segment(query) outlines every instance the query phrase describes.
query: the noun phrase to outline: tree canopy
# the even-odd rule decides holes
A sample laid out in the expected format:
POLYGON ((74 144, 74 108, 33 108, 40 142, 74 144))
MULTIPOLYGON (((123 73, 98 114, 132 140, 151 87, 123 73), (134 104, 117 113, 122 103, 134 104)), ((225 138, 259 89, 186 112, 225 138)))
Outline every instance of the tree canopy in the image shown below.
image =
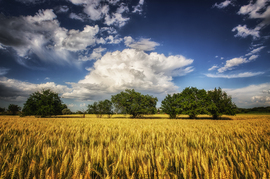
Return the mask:
POLYGON ((88 105, 88 109, 87 110, 88 114, 96 114, 97 117, 101 118, 103 114, 107 114, 109 118, 113 113, 113 111, 112 102, 106 99, 107 100, 96 102, 95 101, 92 105, 88 105))
POLYGON ((180 93, 175 94, 171 95, 169 93, 161 103, 161 107, 162 111, 170 115, 170 118, 176 118, 180 114, 184 114, 189 115, 190 118, 196 118, 200 114, 208 114, 212 115, 215 120, 222 115, 226 114, 227 115, 235 115, 235 111, 236 107, 232 101, 231 97, 228 96, 226 92, 222 92, 221 88, 206 92, 204 89, 198 89, 195 87, 187 87, 180 93))
POLYGON ((8 107, 8 110, 7 111, 11 113, 13 115, 14 115, 21 110, 21 106, 20 108, 19 106, 14 104, 10 104, 8 107))
POLYGON ((158 100, 157 98, 148 95, 144 95, 138 92, 137 92, 133 89, 126 89, 126 90, 119 93, 120 94, 112 95, 111 100, 113 104, 115 109, 119 112, 132 115, 133 118, 140 117, 145 114, 154 114, 156 111, 156 104, 158 100))
POLYGON ((47 116, 56 115, 61 115, 64 108, 66 108, 66 104, 62 104, 62 102, 58 94, 54 92, 49 89, 46 90, 38 91, 31 94, 24 105, 23 110, 23 115, 34 115, 43 117, 47 116))
POLYGON ((237 107, 236 106, 232 101, 231 97, 226 94, 228 93, 224 92, 221 88, 216 89, 216 88, 212 91, 208 91, 208 95, 211 101, 211 102, 208 108, 209 113, 213 116, 214 119, 216 119, 224 114, 229 115, 235 115, 237 107))

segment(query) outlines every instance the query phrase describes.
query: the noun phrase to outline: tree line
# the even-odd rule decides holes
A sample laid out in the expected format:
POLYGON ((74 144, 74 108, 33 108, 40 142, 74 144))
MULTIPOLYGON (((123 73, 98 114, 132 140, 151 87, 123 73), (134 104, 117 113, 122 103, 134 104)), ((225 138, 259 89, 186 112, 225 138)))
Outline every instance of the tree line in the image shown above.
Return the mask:
MULTIPOLYGON (((115 95, 111 95, 111 100, 106 99, 106 100, 95 102, 87 106, 87 110, 82 113, 95 114, 100 118, 104 115, 108 115, 109 118, 114 114, 128 114, 135 118, 142 117, 143 115, 156 114, 158 110, 169 115, 173 119, 177 118, 177 116, 182 114, 189 115, 190 118, 195 118, 200 114, 207 114, 212 115, 214 119, 221 117, 221 115, 235 115, 237 107, 232 101, 231 97, 227 95, 227 93, 220 88, 208 91, 194 87, 187 87, 180 93, 168 94, 161 103, 161 107, 157 110, 156 106, 158 99, 155 97, 148 95, 144 95, 132 89, 127 89, 115 95)), ((58 94, 49 89, 46 90, 38 91, 31 94, 25 103, 22 112, 22 116, 27 116, 32 115, 44 117, 48 116, 66 114, 71 114, 71 112, 67 105, 63 104, 58 94)), ((9 105, 10 111, 13 106, 13 111, 18 111, 21 109, 16 105, 9 105)))

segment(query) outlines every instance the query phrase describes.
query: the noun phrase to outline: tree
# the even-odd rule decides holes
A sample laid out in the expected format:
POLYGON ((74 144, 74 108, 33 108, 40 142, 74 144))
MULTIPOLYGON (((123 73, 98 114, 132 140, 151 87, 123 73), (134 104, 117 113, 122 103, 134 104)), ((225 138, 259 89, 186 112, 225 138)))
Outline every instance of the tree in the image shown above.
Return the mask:
POLYGON ((215 120, 225 114, 228 115, 235 115, 236 113, 236 109, 237 109, 236 105, 232 102, 232 98, 231 97, 227 95, 227 93, 220 88, 216 89, 216 88, 212 91, 208 91, 208 95, 211 101, 211 102, 208 108, 208 112, 212 115, 215 120))
POLYGON ((73 113, 69 110, 71 109, 65 108, 62 110, 62 114, 64 115, 71 114, 73 113))
POLYGON ((170 95, 169 93, 161 103, 161 108, 162 112, 167 113, 165 114, 169 114, 170 118, 171 119, 175 119, 179 113, 180 115, 182 111, 181 105, 179 101, 179 96, 182 94, 178 93, 176 94, 170 95))
POLYGON ((49 89, 46 90, 38 91, 31 94, 24 105, 23 110, 24 115, 37 115, 42 117, 54 115, 60 115, 62 114, 62 110, 67 106, 65 105, 63 105, 61 100, 58 94, 54 92, 49 89))
POLYGON ((13 115, 14 115, 21 110, 21 106, 20 108, 19 106, 14 104, 10 104, 8 107, 8 110, 6 111, 8 111, 13 115))
POLYGON ((207 111, 208 101, 209 103, 207 92, 203 89, 200 90, 195 87, 188 87, 184 89, 181 94, 180 97, 179 101, 181 105, 183 110, 183 114, 189 115, 189 118, 194 119, 200 114, 205 114, 209 113, 207 111))
POLYGON ((7 110, 5 108, 0 107, 0 113, 3 113, 7 110))
POLYGON ((113 109, 112 104, 112 102, 106 99, 107 100, 96 102, 95 101, 92 105, 88 105, 87 113, 88 112, 90 114, 96 114, 97 117, 101 118, 103 114, 107 114, 109 118, 113 114, 112 107, 113 109))
POLYGON ((123 113, 132 115, 133 118, 140 117, 145 114, 155 114, 156 112, 156 104, 158 100, 158 99, 148 95, 144 95, 138 92, 134 92, 136 91, 133 89, 126 89, 126 90, 121 92, 121 93, 114 95, 112 95, 111 100, 114 106, 114 108, 123 113))

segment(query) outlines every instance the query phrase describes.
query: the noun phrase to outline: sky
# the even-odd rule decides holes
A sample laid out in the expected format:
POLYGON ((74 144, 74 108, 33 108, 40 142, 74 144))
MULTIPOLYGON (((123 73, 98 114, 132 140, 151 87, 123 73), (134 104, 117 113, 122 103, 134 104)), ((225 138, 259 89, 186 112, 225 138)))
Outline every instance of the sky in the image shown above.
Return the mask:
POLYGON ((133 89, 143 94, 148 94, 158 98, 158 107, 167 94, 178 93, 187 87, 195 87, 199 89, 212 90, 219 87, 229 95, 238 107, 247 108, 270 105, 270 0, 165 0, 20 0, 0 0, 0 107, 6 107, 10 104, 16 104, 22 107, 31 93, 45 89, 50 89, 59 94, 62 100, 72 111, 87 110, 87 105, 99 100, 110 99, 114 95, 126 89, 133 89))

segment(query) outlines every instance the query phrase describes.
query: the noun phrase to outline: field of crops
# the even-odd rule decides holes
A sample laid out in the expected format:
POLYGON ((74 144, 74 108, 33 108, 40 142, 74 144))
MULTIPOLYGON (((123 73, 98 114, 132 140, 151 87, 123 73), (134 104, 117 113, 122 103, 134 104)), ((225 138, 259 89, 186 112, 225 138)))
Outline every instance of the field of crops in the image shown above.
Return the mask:
POLYGON ((123 116, 115 116, 111 118, 97 118, 93 115, 86 115, 86 118, 44 118, 5 116, 0 116, 0 168, 1 178, 42 178, 160 178, 270 178, 270 115, 239 115, 229 118, 233 120, 217 120, 201 119, 195 120, 183 119, 173 120, 167 119, 165 115, 151 116, 155 119, 130 119, 123 116))

